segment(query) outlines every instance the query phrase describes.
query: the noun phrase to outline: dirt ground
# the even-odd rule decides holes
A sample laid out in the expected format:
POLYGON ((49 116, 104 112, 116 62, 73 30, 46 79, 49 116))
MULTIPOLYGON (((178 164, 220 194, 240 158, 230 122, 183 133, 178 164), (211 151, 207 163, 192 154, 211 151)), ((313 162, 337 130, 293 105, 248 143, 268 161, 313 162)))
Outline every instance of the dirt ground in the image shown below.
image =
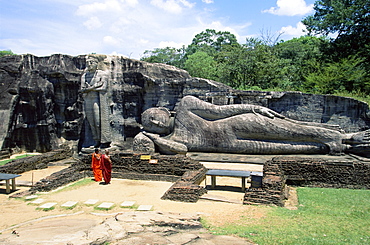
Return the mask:
MULTIPOLYGON (((208 195, 225 201, 217 201, 206 199, 202 199, 195 203, 185 203, 166 200, 160 200, 161 196, 168 190, 173 183, 166 182, 117 179, 112 179, 111 185, 102 185, 91 180, 91 183, 77 188, 68 188, 64 190, 53 191, 46 193, 37 193, 39 197, 45 199, 44 203, 49 202, 56 202, 57 204, 55 209, 47 211, 37 209, 38 206, 30 204, 30 201, 26 201, 22 199, 9 198, 9 195, 5 194, 5 186, 0 184, 0 233, 7 233, 20 226, 26 226, 31 223, 44 219, 55 218, 102 219, 109 214, 130 211, 133 209, 119 207, 123 201, 135 201, 136 205, 153 205, 152 210, 164 212, 187 213, 195 213, 199 214, 203 217, 211 224, 216 226, 236 221, 243 217, 247 217, 252 223, 255 218, 256 220, 265 216, 269 208, 264 206, 260 206, 242 205, 242 200, 244 195, 240 188, 242 181, 238 178, 234 178, 218 177, 216 183, 222 187, 215 190, 209 190, 208 195), (88 206, 83 203, 89 199, 99 199, 98 203, 107 202, 111 202, 115 204, 114 208, 107 211, 97 210, 92 206, 88 206), (78 201, 78 205, 74 208, 69 210, 60 206, 67 201, 78 201), (228 200, 231 202, 224 202, 228 200)), ((68 166, 51 166, 46 169, 27 172, 17 179, 17 183, 26 183, 31 184, 68 166)), ((254 171, 262 171, 262 165, 229 164, 226 169, 242 169, 254 171)), ((203 163, 209 168, 218 168, 217 164, 213 163, 203 163)), ((17 186, 17 192, 26 190, 30 187, 17 186)), ((202 186, 210 185, 211 181, 208 176, 206 182, 201 183, 202 186)))

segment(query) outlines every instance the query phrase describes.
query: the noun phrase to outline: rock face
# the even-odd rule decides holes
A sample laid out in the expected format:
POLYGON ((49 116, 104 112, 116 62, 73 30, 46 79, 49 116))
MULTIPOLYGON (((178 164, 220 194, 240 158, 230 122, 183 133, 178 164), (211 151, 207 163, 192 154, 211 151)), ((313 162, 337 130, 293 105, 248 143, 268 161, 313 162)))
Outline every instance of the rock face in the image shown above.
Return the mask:
POLYGON ((0 128, 0 145, 2 149, 19 147, 28 151, 46 152, 58 148, 65 142, 74 147, 75 153, 84 147, 111 145, 123 146, 128 138, 132 138, 140 132, 142 112, 151 107, 164 107, 173 111, 183 96, 192 95, 206 101, 221 105, 248 103, 265 106, 293 119, 340 125, 347 133, 370 129, 370 115, 368 105, 353 99, 333 96, 314 95, 292 92, 270 92, 236 91, 225 85, 214 81, 190 77, 187 72, 168 65, 147 63, 118 56, 94 55, 71 56, 58 54, 46 57, 38 57, 31 55, 7 56, 0 58, 0 114, 2 121, 0 128))

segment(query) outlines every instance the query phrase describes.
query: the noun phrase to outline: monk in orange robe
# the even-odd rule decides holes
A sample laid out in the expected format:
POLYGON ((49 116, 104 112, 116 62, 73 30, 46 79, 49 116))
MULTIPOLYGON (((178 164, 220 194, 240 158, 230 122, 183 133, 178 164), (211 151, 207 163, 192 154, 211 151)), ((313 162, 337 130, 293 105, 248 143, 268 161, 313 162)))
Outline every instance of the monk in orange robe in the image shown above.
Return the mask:
POLYGON ((100 167, 101 166, 103 176, 105 184, 110 184, 111 179, 112 163, 112 162, 109 155, 109 150, 105 150, 105 155, 104 153, 101 157, 100 167))
POLYGON ((99 149, 95 149, 95 151, 92 155, 92 165, 91 165, 93 172, 94 176, 94 180, 98 182, 101 181, 102 181, 102 172, 100 164, 101 158, 101 154, 99 153, 99 149))

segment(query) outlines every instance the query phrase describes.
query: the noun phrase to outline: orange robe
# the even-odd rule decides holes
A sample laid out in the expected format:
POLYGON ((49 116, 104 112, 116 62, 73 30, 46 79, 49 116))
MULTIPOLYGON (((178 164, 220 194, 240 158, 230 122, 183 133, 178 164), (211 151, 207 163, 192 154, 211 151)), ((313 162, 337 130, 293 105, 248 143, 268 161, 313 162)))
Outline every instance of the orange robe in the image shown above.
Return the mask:
POLYGON ((94 152, 92 155, 92 168, 95 180, 96 181, 102 181, 102 172, 100 164, 101 156, 101 155, 94 152))
POLYGON ((101 157, 101 167, 103 176, 105 183, 106 184, 110 184, 111 179, 112 165, 110 157, 104 154, 101 157))

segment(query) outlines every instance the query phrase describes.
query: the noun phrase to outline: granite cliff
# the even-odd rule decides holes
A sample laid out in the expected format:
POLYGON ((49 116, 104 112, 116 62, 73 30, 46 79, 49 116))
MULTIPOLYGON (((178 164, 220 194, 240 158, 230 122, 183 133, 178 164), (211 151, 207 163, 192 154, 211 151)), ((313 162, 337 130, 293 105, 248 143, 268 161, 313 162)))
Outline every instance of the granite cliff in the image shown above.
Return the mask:
POLYGON ((272 92, 238 91, 218 82, 192 77, 185 71, 163 64, 152 64, 119 56, 93 55, 70 56, 58 54, 45 57, 39 57, 28 55, 5 56, 0 58, 0 116, 2 122, 0 128, 0 145, 2 149, 18 147, 28 151, 46 152, 57 148, 65 142, 77 150, 99 144, 111 144, 126 146, 127 139, 132 138, 140 132, 142 112, 151 107, 167 107, 171 112, 175 109, 180 99, 187 95, 192 95, 204 100, 218 105, 247 103, 265 106, 293 119, 310 122, 336 124, 349 133, 370 129, 370 114, 368 104, 349 98, 325 95, 314 95, 297 92, 272 92), (98 126, 91 122, 97 117, 102 119, 98 126), (104 136, 108 141, 98 140, 104 136))

